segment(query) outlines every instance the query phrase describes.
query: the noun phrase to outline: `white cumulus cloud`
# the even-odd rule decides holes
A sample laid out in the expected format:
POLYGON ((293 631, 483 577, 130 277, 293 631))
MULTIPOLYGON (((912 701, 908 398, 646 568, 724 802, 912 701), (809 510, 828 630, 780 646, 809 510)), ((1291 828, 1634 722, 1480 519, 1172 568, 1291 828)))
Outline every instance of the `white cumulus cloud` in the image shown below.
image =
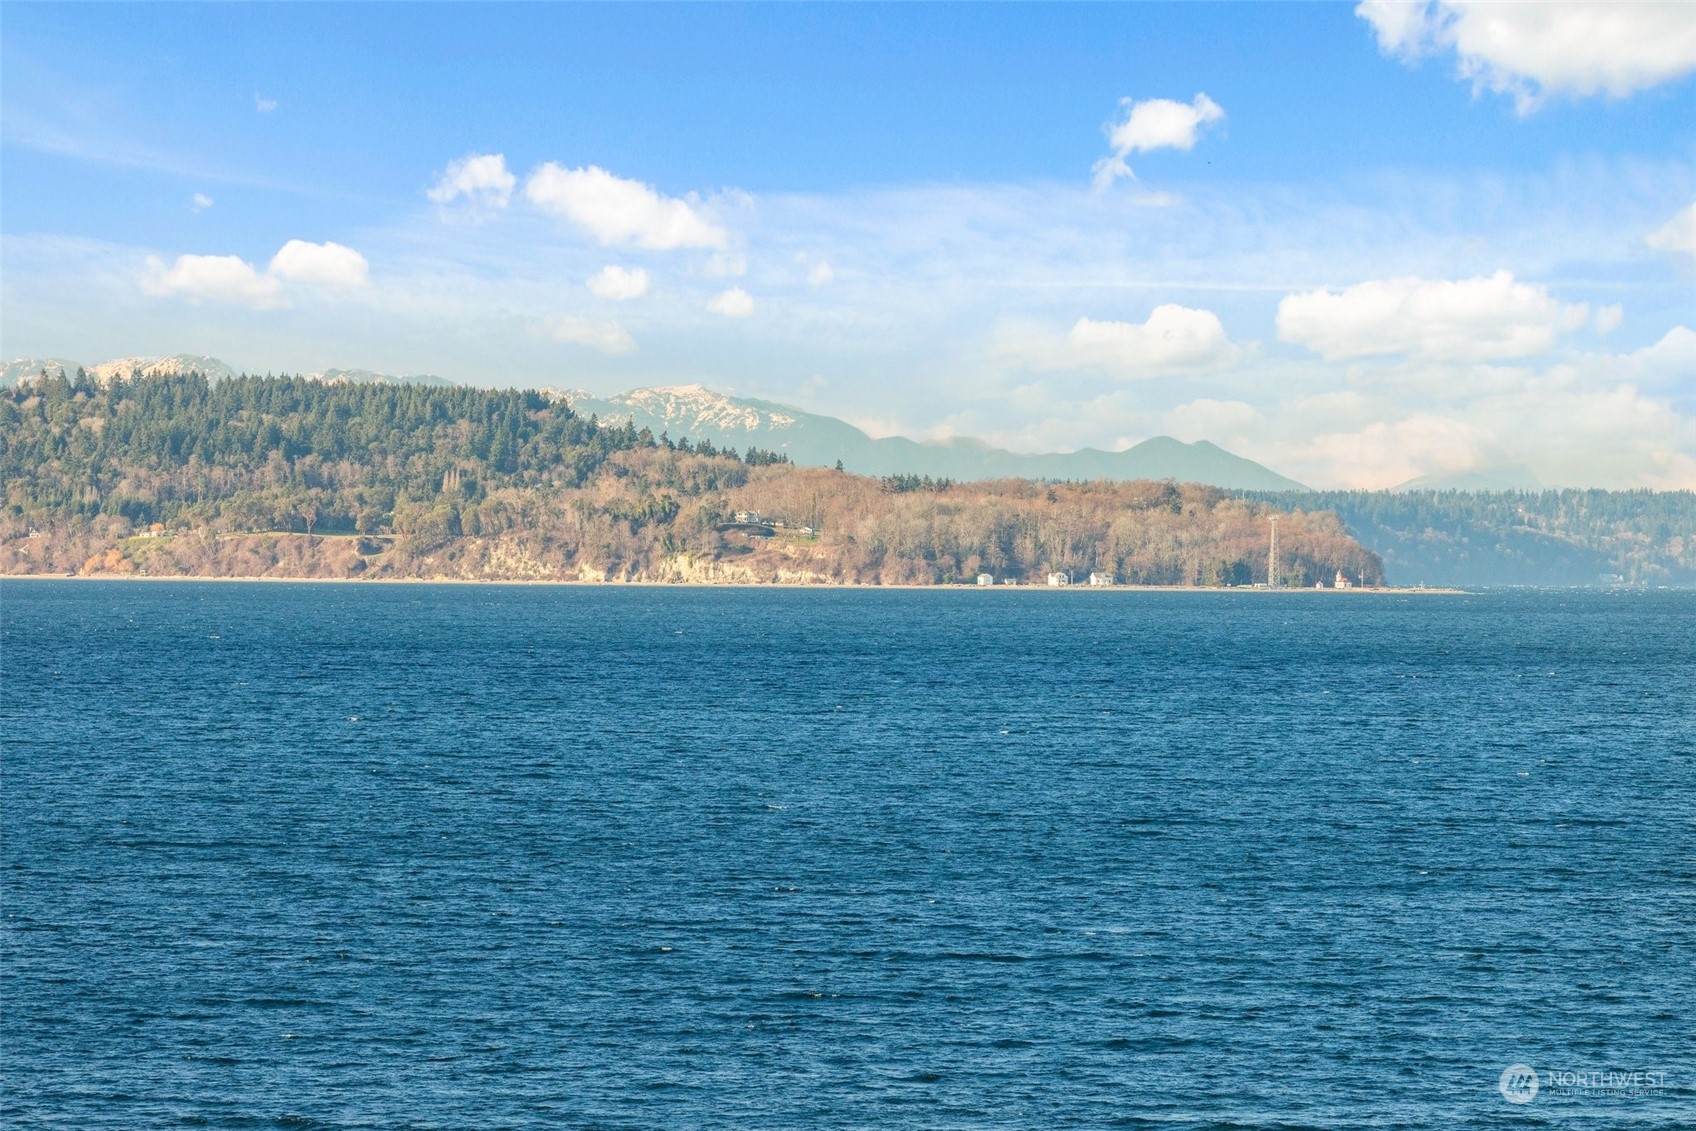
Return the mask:
POLYGON ((565 219, 590 234, 603 245, 627 245, 656 250, 687 248, 724 248, 729 241, 726 231, 701 211, 696 201, 663 196, 652 187, 636 180, 621 178, 597 166, 569 169, 549 161, 534 171, 525 182, 524 193, 533 204, 565 219))
POLYGON ((1237 356, 1216 313, 1165 303, 1155 308, 1145 323, 1078 319, 1066 337, 1076 361, 1126 379, 1208 371, 1231 364, 1237 356))
POLYGON ((1329 468, 1329 480, 1364 489, 1385 489, 1425 476, 1465 473, 1498 464, 1503 460, 1500 445, 1489 431, 1469 421, 1434 413, 1416 413, 1396 421, 1373 421, 1356 431, 1320 433, 1305 444, 1304 462, 1329 468))
POLYGON ((609 264, 587 280, 586 285, 590 291, 598 297, 616 301, 632 300, 646 294, 650 286, 649 272, 641 268, 626 268, 609 264))
POLYGON ((1217 443, 1229 444, 1244 435, 1251 434, 1263 422, 1261 413, 1254 406, 1239 400, 1224 401, 1213 398, 1199 398, 1180 405, 1166 413, 1163 420, 1163 428, 1176 438, 1188 441, 1207 440, 1217 443))
POLYGON ((1113 152, 1097 162, 1093 169, 1095 187, 1103 190, 1117 178, 1134 176, 1128 162, 1130 154, 1166 148, 1188 151, 1194 148, 1201 128, 1225 118, 1224 110, 1204 93, 1198 93, 1189 104, 1166 99, 1122 100, 1123 116, 1107 124, 1107 133, 1113 152))
POLYGON ((1550 485, 1593 485, 1617 489, 1644 486, 1660 490, 1696 490, 1696 422, 1681 414, 1668 400, 1644 393, 1628 383, 1602 389, 1562 390, 1534 387, 1521 393, 1485 399, 1467 409, 1467 415, 1501 437, 1512 437, 1517 453, 1550 485))
POLYGON ((1324 289, 1288 295, 1279 302, 1276 319, 1279 339, 1303 345, 1330 361, 1399 354, 1428 359, 1485 360, 1530 356, 1550 348, 1559 333, 1582 325, 1589 315, 1587 306, 1562 304, 1542 286, 1518 282, 1506 270, 1465 280, 1426 280, 1416 277, 1369 281, 1338 291, 1324 289))
POLYGON ((1696 332, 1680 324, 1672 328, 1656 343, 1626 356, 1626 362, 1635 367, 1635 379, 1641 383, 1671 385, 1680 380, 1687 380, 1696 370, 1696 332))
POLYGON ((449 162, 434 186, 425 194, 432 202, 445 205, 463 197, 474 203, 497 208, 505 208, 518 181, 508 169, 503 154, 491 154, 472 154, 449 162))
POLYGON ((269 275, 282 280, 342 288, 363 286, 368 281, 368 264, 364 257, 355 250, 335 242, 315 243, 295 239, 287 241, 271 260, 268 269, 269 275))
POLYGON ((616 321, 590 319, 574 316, 567 316, 552 320, 541 327, 541 332, 556 341, 590 348, 609 355, 623 355, 635 352, 636 344, 627 330, 616 321))
POLYGON ((181 254, 168 269, 161 260, 151 256, 142 283, 144 292, 158 296, 180 296, 195 302, 206 300, 237 303, 262 308, 277 305, 280 288, 277 278, 259 273, 253 265, 234 255, 221 256, 181 254))
POLYGON ((155 296, 180 296, 195 302, 206 300, 239 304, 264 309, 284 304, 285 284, 344 289, 362 286, 368 281, 368 265, 362 254, 332 241, 318 244, 296 239, 288 241, 273 257, 264 273, 237 255, 181 255, 168 267, 158 257, 149 257, 141 282, 143 292, 155 296))
POLYGON ((735 287, 721 292, 713 297, 706 306, 708 311, 725 317, 742 318, 751 315, 755 308, 755 302, 751 295, 740 287, 735 287))
POLYGON ((1078 369, 1097 371, 1124 381, 1217 371, 1238 362, 1242 351, 1230 341, 1219 318, 1212 311, 1166 304, 1155 307, 1144 323, 1079 318, 1060 339, 1044 338, 1014 344, 1007 352, 1015 359, 1041 370, 1078 369))
POLYGON ((190 211, 196 214, 213 206, 214 202, 212 198, 201 192, 196 192, 192 194, 190 205, 190 211))
POLYGON ((1551 369, 1551 384, 1594 391, 1614 388, 1628 384, 1636 388, 1650 390, 1689 388, 1696 370, 1696 332, 1683 325, 1677 325, 1664 334, 1657 342, 1626 354, 1584 354, 1551 369))
POLYGON ((1661 227, 1646 237, 1645 242, 1651 249, 1667 252, 1673 252, 1696 256, 1696 201, 1677 213, 1661 227))
POLYGON ((1382 51, 1405 60, 1452 49, 1460 78, 1470 80, 1476 88, 1511 94, 1521 115, 1533 111, 1552 95, 1623 97, 1696 72, 1696 23, 1686 2, 1619 2, 1615 0, 1522 0, 1514 3, 1462 0, 1362 0, 1355 13, 1372 24, 1382 51))
POLYGON ((798 266, 806 269, 806 280, 809 286, 816 288, 826 286, 835 280, 835 272, 829 262, 821 258, 815 258, 805 251, 797 251, 793 258, 798 266))

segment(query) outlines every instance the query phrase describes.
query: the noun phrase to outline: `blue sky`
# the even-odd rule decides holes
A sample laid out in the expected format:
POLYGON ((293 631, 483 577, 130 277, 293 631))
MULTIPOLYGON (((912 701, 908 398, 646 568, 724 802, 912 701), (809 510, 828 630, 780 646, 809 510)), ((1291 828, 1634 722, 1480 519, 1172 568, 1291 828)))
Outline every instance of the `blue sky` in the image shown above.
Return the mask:
POLYGON ((1023 450, 1123 446, 1159 432, 1213 440, 1312 483, 1370 486, 1512 464, 1547 482, 1696 487, 1696 218, 1696 20, 1674 5, 1478 5, 632 5, 7 5, 0 17, 3 64, 0 333, 6 358, 208 353, 260 371, 363 367, 489 383, 618 389, 693 381, 841 415, 878 432, 979 435, 1023 450))

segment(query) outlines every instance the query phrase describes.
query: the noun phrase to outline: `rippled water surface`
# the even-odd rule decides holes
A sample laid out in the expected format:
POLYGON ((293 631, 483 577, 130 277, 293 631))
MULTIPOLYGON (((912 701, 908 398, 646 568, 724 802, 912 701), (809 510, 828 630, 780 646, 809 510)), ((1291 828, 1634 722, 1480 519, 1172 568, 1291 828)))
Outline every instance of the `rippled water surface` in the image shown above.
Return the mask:
POLYGON ((922 1127, 1696 1125, 1696 593, 1526 593, 1470 595, 728 590, 6 581, 3 586, 3 962, 0 973, 0 1114, 9 1126, 836 1128, 922 1127), (1515 1061, 1550 1071, 1662 1071, 1658 1096, 1554 1089, 1515 1107, 1497 1089, 1515 1061))

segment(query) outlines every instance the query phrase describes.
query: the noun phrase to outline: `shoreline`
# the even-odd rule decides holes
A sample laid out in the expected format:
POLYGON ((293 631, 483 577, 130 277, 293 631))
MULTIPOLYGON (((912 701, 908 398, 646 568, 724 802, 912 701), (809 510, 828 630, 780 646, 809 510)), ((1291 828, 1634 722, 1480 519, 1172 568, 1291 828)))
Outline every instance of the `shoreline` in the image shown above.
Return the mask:
POLYGON ((1051 593, 1114 593, 1286 594, 1470 595, 1475 591, 1449 587, 1408 587, 1292 588, 1131 585, 1095 586, 1082 585, 1058 586, 1035 584, 980 586, 974 584, 892 585, 855 583, 765 582, 586 581, 569 579, 479 578, 308 578, 255 576, 146 575, 105 573, 84 575, 0 574, 0 585, 17 581, 96 583, 142 582, 147 583, 290 584, 367 586, 447 585, 462 586, 519 586, 597 589, 612 588, 800 590, 1040 592, 1051 593))

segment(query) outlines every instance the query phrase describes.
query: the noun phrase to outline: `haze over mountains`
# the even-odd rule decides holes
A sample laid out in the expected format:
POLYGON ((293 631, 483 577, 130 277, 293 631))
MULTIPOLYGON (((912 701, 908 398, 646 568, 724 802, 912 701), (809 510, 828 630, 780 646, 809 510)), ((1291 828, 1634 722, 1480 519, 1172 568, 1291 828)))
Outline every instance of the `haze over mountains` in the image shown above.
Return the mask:
MULTIPOLYGON (((966 481, 1006 478, 1091 481, 1108 480, 1170 479, 1233 489, 1275 491, 1308 489, 1302 484, 1205 441, 1187 443, 1160 435, 1121 452, 1086 448, 1070 453, 1025 454, 1005 451, 973 438, 920 442, 903 437, 874 438, 847 422, 778 403, 722 395, 699 385, 637 389, 602 399, 584 390, 545 389, 546 393, 567 400, 575 412, 611 423, 632 422, 636 428, 737 448, 759 447, 782 453, 797 465, 830 467, 839 462, 848 470, 867 475, 911 474, 966 481)), ((216 358, 185 354, 118 359, 84 367, 102 381, 199 371, 216 381, 236 375, 237 369, 216 358)), ((330 369, 307 376, 328 381, 449 385, 453 383, 436 376, 394 376, 366 370, 330 369)), ((6 363, 0 374, 0 387, 9 387, 44 370, 74 373, 79 363, 62 359, 23 359, 6 363)))
MULTIPOLYGON (((697 386, 640 389, 606 398, 578 390, 545 389, 543 395, 607 424, 623 424, 745 452, 757 448, 785 453, 796 466, 843 467, 874 476, 928 476, 959 481, 1020 478, 1076 481, 1166 479, 1219 486, 1289 511, 1334 512, 1361 542, 1380 556, 1392 582, 1440 585, 1696 585, 1696 496, 1689 492, 1542 489, 1523 467, 1416 481, 1394 491, 1312 491, 1209 444, 1184 444, 1161 436, 1124 452, 1083 451, 1064 455, 1025 455, 1001 451, 973 439, 921 444, 901 437, 875 439, 845 422, 772 402, 725 396, 697 386)), ((164 358, 126 358, 87 367, 106 385, 198 372, 227 380, 234 368, 214 358, 179 354, 164 358)), ((462 390, 442 378, 406 379, 370 371, 329 369, 311 377, 335 385, 438 385, 448 397, 462 390)), ((47 369, 75 374, 76 362, 13 362, 3 371, 6 386, 47 369)), ((27 464, 12 467, 11 478, 21 483, 32 475, 27 464)))
POLYGON ((1172 479, 1228 488, 1262 490, 1304 490, 1301 484, 1207 442, 1185 443, 1166 436, 1153 437, 1121 453, 1086 448, 1072 453, 1021 454, 999 449, 973 437, 921 442, 902 437, 873 438, 851 424, 786 405, 754 399, 728 397, 698 385, 641 389, 602 399, 580 390, 560 391, 576 412, 672 435, 711 439, 714 444, 745 448, 751 445, 778 451, 802 466, 833 466, 838 460, 849 470, 868 475, 917 474, 966 481, 1005 478, 1064 480, 1172 479))
MULTIPOLYGON (((139 377, 171 376, 197 372, 214 381, 230 378, 243 371, 220 359, 203 355, 177 354, 166 356, 139 356, 114 359, 91 365, 62 358, 40 359, 17 359, 0 364, 0 388, 9 388, 42 372, 74 374, 80 366, 98 381, 123 380, 139 377)), ((445 387, 455 384, 445 378, 429 375, 394 376, 363 369, 332 369, 304 375, 313 379, 358 383, 408 383, 445 387)))

